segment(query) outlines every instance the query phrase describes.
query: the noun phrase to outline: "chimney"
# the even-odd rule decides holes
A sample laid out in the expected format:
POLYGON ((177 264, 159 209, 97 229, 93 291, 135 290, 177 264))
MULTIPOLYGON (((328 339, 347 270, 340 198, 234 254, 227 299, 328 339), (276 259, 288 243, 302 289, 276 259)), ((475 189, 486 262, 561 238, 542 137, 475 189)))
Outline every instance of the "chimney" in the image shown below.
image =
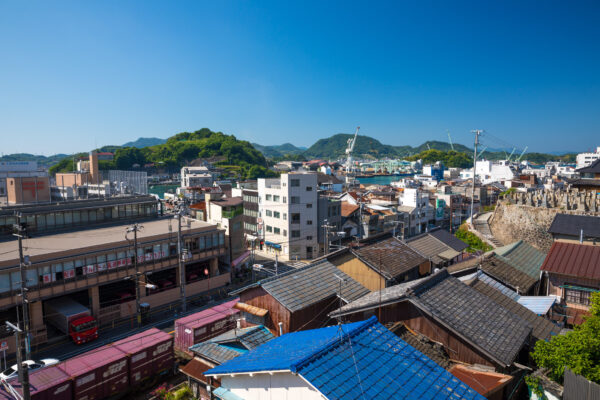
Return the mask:
POLYGON ((99 176, 98 157, 97 152, 94 150, 89 153, 89 167, 91 182, 93 184, 98 184, 99 182, 99 176))
POLYGON ((279 336, 282 336, 283 334, 283 323, 281 322, 278 323, 279 329, 279 336))

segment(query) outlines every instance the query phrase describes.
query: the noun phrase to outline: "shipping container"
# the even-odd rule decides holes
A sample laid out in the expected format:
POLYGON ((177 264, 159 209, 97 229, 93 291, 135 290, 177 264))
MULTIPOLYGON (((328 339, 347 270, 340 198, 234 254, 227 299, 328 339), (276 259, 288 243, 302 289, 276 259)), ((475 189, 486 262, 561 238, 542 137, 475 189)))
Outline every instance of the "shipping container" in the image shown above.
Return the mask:
MULTIPOLYGON (((31 400, 73 400, 72 381, 68 375, 56 365, 31 372, 29 376, 31 400)), ((9 383, 22 397, 22 388, 18 378, 9 379, 9 383)), ((0 400, 15 399, 3 389, 0 393, 0 400)))
POLYGON ((181 351, 189 353, 188 348, 195 344, 209 339, 236 327, 236 320, 240 314, 239 310, 232 308, 239 301, 239 297, 235 299, 215 306, 194 314, 175 320, 175 348, 181 351))
POLYGON ((173 337, 170 335, 156 328, 151 329, 113 343, 112 346, 118 349, 128 356, 129 360, 129 381, 131 387, 137 386, 141 386, 153 377, 157 375, 166 373, 174 367, 173 337))
POLYGON ((104 346, 58 364, 60 368, 73 378, 74 382, 74 399, 96 400, 105 398, 120 392, 126 392, 128 389, 128 362, 126 354, 118 349, 110 345, 104 346))

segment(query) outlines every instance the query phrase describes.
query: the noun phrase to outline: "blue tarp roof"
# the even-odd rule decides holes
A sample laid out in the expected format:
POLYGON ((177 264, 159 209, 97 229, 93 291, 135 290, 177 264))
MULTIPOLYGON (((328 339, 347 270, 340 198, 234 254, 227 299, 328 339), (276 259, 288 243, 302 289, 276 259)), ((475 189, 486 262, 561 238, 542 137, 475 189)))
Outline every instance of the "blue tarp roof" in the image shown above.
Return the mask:
POLYGON ((289 370, 299 374, 327 398, 340 400, 367 399, 472 399, 483 400, 483 397, 423 354, 392 333, 373 317, 365 321, 330 327, 287 334, 279 337, 253 350, 206 372, 205 375, 258 372, 263 371, 289 370))

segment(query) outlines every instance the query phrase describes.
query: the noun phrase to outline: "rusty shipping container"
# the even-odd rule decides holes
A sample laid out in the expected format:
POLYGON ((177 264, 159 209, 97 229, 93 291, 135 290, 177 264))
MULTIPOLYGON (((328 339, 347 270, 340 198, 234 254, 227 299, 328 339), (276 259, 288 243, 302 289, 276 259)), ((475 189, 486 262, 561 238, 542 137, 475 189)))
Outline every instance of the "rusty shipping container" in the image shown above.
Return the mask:
POLYGON ((215 306, 194 314, 179 319, 175 321, 175 348, 181 351, 188 352, 188 348, 193 345, 209 339, 236 327, 236 320, 240 314, 239 310, 232 308, 239 301, 239 297, 235 299, 215 306))
MULTIPOLYGON (((72 386, 72 382, 69 376, 62 370, 56 366, 52 366, 44 369, 31 372, 29 376, 30 384, 30 392, 32 400, 73 400, 72 386)), ((13 378, 8 383, 15 389, 18 394, 22 396, 22 388, 18 378, 13 378)), ((0 400, 14 400, 15 397, 7 392, 3 386, 0 390, 0 400)))
POLYGON ((170 335, 156 328, 151 329, 113 343, 112 345, 127 355, 129 362, 129 381, 131 387, 142 385, 148 380, 154 376, 166 373, 174 367, 173 337, 170 335))

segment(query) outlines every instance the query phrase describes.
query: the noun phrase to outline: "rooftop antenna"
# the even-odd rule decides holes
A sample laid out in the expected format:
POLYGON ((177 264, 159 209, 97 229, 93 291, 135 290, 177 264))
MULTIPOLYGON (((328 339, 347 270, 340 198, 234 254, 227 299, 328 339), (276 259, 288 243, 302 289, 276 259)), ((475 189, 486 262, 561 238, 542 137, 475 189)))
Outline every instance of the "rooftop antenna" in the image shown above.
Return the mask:
POLYGON ((475 134, 474 146, 473 169, 472 187, 471 200, 471 223, 474 227, 474 213, 473 215, 474 207, 475 188, 476 174, 477 149, 479 142, 479 136, 485 131, 480 129, 476 129, 471 131, 471 132, 475 134))
POLYGON ((450 132, 447 128, 447 133, 449 141, 451 148, 454 151, 455 150, 453 144, 450 133, 450 132))
MULTIPOLYGON (((337 279, 339 280, 339 295, 338 293, 339 301, 339 309, 341 309, 343 305, 342 290, 342 285, 345 281, 346 283, 346 278, 335 273, 332 275, 337 279)), ((342 322, 342 317, 340 312, 337 317, 338 321, 338 325, 341 326, 342 322)))

